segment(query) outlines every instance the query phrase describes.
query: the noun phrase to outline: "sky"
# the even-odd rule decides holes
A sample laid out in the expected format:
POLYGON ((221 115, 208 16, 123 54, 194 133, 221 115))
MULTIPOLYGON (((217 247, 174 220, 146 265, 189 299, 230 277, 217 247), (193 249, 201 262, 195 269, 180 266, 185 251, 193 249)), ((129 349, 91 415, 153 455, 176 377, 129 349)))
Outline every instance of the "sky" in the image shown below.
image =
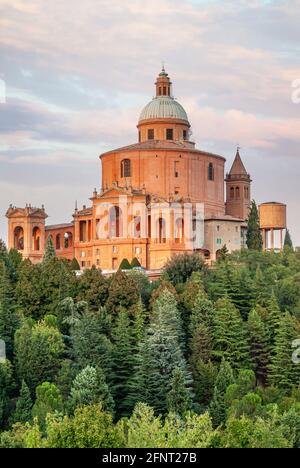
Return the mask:
POLYGON ((300 184, 300 0, 225 0, 84 0, 0 0, 0 237, 6 239, 7 226, 5 213, 10 203, 21 207, 28 203, 37 206, 45 205, 50 224, 71 221, 76 199, 80 206, 87 204, 94 188, 100 189, 101 179, 100 153, 136 142, 138 117, 143 107, 154 96, 154 82, 163 61, 172 81, 175 96, 187 111, 198 148, 226 156, 229 171, 238 144, 246 167, 253 180, 253 196, 257 202, 278 201, 288 204, 288 223, 294 243, 300 246, 300 221, 298 207, 300 184))

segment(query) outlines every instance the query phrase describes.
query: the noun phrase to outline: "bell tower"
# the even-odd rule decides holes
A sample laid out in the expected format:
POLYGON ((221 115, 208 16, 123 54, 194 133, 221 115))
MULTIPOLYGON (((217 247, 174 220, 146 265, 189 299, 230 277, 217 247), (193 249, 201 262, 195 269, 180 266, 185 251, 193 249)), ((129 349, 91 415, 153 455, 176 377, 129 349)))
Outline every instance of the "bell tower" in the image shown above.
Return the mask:
POLYGON ((240 150, 238 147, 236 156, 230 171, 226 176, 225 183, 226 181, 226 214, 236 218, 239 218, 245 221, 248 217, 250 207, 251 195, 251 177, 247 172, 240 156, 240 150))
POLYGON ((10 206, 5 216, 8 218, 8 249, 15 249, 19 251, 24 259, 30 259, 33 263, 37 263, 42 260, 45 248, 45 221, 47 217, 44 207, 40 208, 35 208, 27 204, 25 208, 18 208, 11 205, 10 206))

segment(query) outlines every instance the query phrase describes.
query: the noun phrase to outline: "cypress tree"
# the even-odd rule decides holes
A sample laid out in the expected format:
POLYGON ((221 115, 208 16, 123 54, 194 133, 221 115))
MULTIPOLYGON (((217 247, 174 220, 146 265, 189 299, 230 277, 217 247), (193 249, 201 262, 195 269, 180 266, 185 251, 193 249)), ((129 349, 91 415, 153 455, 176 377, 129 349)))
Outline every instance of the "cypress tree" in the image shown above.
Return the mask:
POLYGON ((30 422, 32 418, 31 415, 33 403, 32 402, 30 391, 25 381, 23 379, 22 383, 19 397, 17 401, 16 406, 15 412, 13 416, 13 422, 18 423, 16 422, 23 423, 30 422))
POLYGON ((130 392, 130 384, 132 377, 135 362, 134 355, 134 348, 132 336, 132 329, 128 315, 125 311, 121 311, 118 316, 115 327, 112 334, 113 346, 111 359, 112 361, 111 374, 110 381, 112 394, 116 403, 116 413, 118 417, 129 416, 131 410, 132 410, 130 398, 127 397, 130 392))
POLYGON ((293 250, 293 244, 289 230, 287 230, 286 233, 284 243, 284 248, 287 248, 293 250))
POLYGON ((247 235, 247 241, 246 241, 248 249, 253 250, 261 251, 263 246, 263 242, 260 227, 259 215, 257 205, 253 199, 251 206, 248 222, 247 235))
POLYGON ((267 302, 265 320, 266 326, 268 330, 269 334, 269 340, 271 347, 274 345, 275 339, 279 326, 282 315, 277 299, 274 293, 274 291, 269 301, 267 302))
POLYGON ((232 369, 229 363, 223 359, 220 368, 216 381, 213 394, 213 398, 210 405, 209 410, 213 423, 214 427, 217 427, 226 421, 226 409, 225 396, 228 386, 234 383, 234 378, 232 369))

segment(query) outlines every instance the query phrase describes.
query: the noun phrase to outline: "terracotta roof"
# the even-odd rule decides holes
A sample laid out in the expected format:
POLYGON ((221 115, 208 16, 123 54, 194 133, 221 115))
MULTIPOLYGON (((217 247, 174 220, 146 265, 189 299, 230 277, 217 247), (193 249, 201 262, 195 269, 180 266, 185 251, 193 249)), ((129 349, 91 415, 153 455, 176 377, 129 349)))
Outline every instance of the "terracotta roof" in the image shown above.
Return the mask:
POLYGON ((243 163, 238 149, 237 152, 237 153, 229 174, 230 175, 239 175, 237 176, 243 175, 247 175, 248 177, 248 174, 243 163))
POLYGON ((192 148, 192 143, 186 142, 176 141, 154 140, 149 140, 142 142, 138 143, 112 150, 102 154, 100 157, 110 153, 132 151, 162 150, 175 151, 186 151, 220 158, 224 160, 226 159, 219 155, 211 153, 196 149, 192 148))
POLYGON ((244 223, 244 220, 240 219, 241 218, 236 218, 229 215, 222 215, 220 216, 211 216, 205 217, 205 221, 224 221, 235 222, 239 222, 244 223))
POLYGON ((45 230, 53 230, 67 228, 74 227, 74 223, 71 222, 71 223, 58 224, 54 225, 49 225, 45 226, 45 230))

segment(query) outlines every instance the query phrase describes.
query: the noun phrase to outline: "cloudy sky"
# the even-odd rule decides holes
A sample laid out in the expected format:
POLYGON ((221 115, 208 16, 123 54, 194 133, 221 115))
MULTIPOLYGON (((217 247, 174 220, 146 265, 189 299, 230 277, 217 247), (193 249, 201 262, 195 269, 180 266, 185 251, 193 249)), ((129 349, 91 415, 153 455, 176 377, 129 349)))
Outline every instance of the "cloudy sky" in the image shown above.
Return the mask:
POLYGON ((253 195, 258 203, 273 200, 288 203, 289 225, 294 243, 300 245, 300 222, 298 206, 300 190, 300 104, 292 101, 292 93, 300 96, 291 84, 300 78, 300 0, 93 0, 0 0, 0 237, 6 238, 6 221, 4 215, 9 203, 23 207, 27 202, 37 206, 45 203, 50 223, 70 221, 76 198, 80 204, 87 203, 94 187, 100 188, 101 167, 98 157, 101 152, 137 141, 136 123, 141 109, 154 96, 154 80, 164 61, 174 84, 175 95, 188 112, 197 146, 202 149, 224 155, 229 169, 238 143, 248 171, 253 177, 253 195))

